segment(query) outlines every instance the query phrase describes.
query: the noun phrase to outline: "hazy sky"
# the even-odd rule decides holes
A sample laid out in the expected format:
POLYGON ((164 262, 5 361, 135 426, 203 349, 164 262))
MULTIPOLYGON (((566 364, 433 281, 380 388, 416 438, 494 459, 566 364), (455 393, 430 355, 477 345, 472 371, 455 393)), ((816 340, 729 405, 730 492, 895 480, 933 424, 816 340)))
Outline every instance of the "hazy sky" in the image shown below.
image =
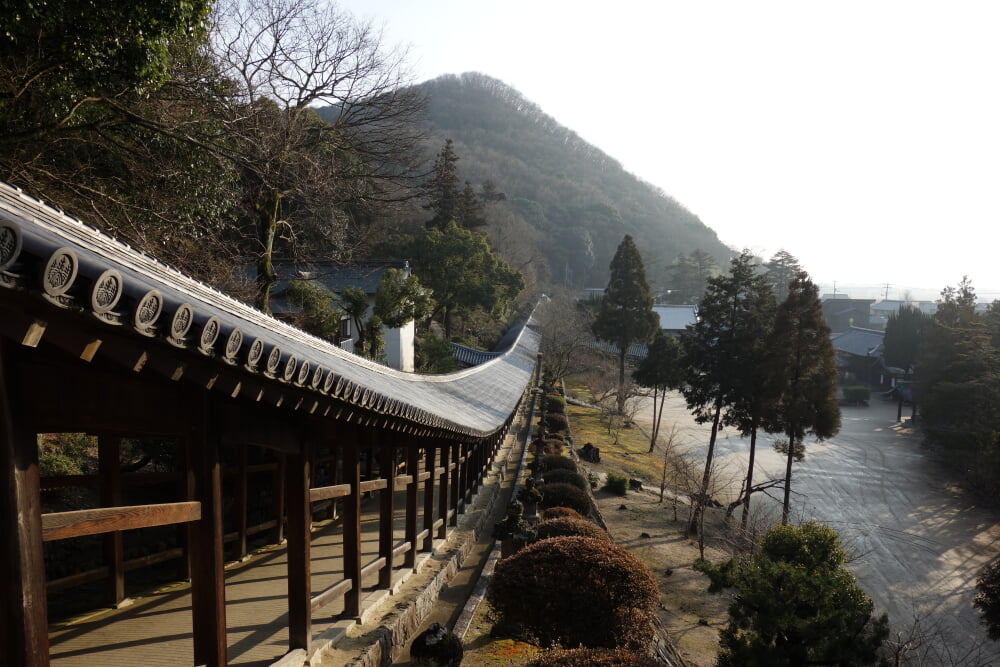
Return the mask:
POLYGON ((1000 298, 1000 32, 1000 2, 892 2, 866 1, 710 2, 617 1, 341 0, 340 7, 384 25, 390 42, 408 45, 416 81, 448 73, 479 71, 508 83, 556 119, 692 210, 730 246, 747 247, 767 257, 782 247, 794 254, 826 292, 835 279, 839 290, 861 295, 862 286, 899 299, 904 289, 926 288, 935 293, 968 273, 981 298, 1000 298))

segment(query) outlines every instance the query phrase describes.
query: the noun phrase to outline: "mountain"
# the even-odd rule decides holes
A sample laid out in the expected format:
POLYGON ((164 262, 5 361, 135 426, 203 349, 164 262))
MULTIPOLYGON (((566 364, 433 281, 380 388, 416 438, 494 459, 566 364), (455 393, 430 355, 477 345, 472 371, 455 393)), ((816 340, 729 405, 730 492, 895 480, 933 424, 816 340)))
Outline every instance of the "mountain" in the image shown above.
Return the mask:
POLYGON ((543 257, 553 282, 579 287, 603 287, 607 281, 609 263, 624 235, 631 234, 641 250, 651 284, 659 289, 665 269, 679 254, 700 248, 724 265, 732 253, 698 217, 660 190, 623 169, 620 163, 563 126, 509 85, 481 73, 469 73, 445 76, 418 85, 428 99, 429 156, 438 152, 448 137, 454 141, 460 180, 469 180, 478 192, 490 180, 507 200, 487 206, 491 238, 513 265, 529 266, 538 274, 543 257))

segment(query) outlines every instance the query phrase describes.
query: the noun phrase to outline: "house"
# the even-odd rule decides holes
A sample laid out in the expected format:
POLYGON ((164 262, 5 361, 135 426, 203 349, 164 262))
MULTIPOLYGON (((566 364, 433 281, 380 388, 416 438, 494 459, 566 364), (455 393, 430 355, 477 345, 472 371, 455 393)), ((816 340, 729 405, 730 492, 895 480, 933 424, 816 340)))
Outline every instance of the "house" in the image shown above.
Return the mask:
POLYGON ((659 318, 660 324, 660 328, 665 334, 676 337, 685 331, 687 327, 696 324, 698 317, 698 310, 696 305, 654 305, 653 309, 659 318))
POLYGON ((851 326, 845 331, 831 334, 831 340, 836 356, 836 364, 840 380, 875 387, 884 387, 891 384, 890 375, 884 365, 883 357, 885 332, 851 326))
MULTIPOLYGON (((278 260, 273 263, 278 279, 272 288, 270 307, 276 317, 297 312, 298 308, 288 302, 286 294, 291 280, 300 279, 313 281, 317 285, 335 294, 349 287, 361 288, 369 297, 368 316, 373 310, 375 293, 384 274, 391 268, 401 269, 408 276, 410 272, 409 262, 405 260, 393 261, 371 261, 357 264, 343 265, 320 261, 312 262, 295 262, 278 260)), ((414 355, 415 323, 411 321, 399 329, 382 328, 385 344, 386 363, 392 368, 409 372, 414 371, 414 355)), ((341 321, 341 333, 337 344, 341 348, 354 353, 359 336, 350 318, 345 315, 341 321)))
POLYGON ((824 295, 822 305, 824 320, 834 333, 840 333, 848 331, 852 327, 857 327, 865 329, 870 327, 870 321, 871 309, 874 299, 853 299, 844 294, 824 295))

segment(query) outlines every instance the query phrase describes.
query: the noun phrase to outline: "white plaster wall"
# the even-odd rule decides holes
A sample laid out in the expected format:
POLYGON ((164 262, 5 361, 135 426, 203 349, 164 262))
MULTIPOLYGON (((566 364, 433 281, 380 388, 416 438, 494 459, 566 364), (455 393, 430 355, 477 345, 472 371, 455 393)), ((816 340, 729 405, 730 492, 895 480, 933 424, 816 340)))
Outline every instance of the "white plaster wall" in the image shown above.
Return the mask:
POLYGON ((414 372, 414 364, 415 322, 411 321, 398 329, 383 329, 385 344, 385 349, 388 365, 393 368, 407 372, 414 372))

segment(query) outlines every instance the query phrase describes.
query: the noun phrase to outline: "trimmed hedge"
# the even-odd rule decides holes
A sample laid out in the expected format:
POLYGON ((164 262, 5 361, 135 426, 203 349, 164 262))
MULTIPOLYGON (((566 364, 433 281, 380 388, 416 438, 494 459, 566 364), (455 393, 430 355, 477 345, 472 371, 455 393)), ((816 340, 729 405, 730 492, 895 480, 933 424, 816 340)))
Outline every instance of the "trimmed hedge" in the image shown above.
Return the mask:
POLYGON ((618 649, 613 650, 602 649, 579 648, 568 650, 563 649, 544 652, 535 657, 526 667, 663 667, 660 663, 650 656, 618 649))
POLYGON ((605 488, 614 493, 621 496, 626 496, 629 486, 629 478, 612 472, 609 472, 606 477, 605 488))
POLYGON ((589 516, 591 504, 588 495, 583 491, 572 484, 562 483, 554 483, 541 486, 542 499, 538 505, 543 509, 555 507, 567 507, 576 511, 583 517, 589 516))
POLYGON ((552 470, 561 469, 577 472, 577 468, 575 462, 565 456, 559 455, 546 455, 539 460, 540 470, 544 473, 552 470))
POLYGON ((858 385, 856 386, 843 387, 843 392, 844 400, 851 403, 869 402, 871 393, 869 387, 858 385))
POLYGON ((543 521, 558 518, 566 518, 564 517, 582 519, 583 517, 577 511, 566 507, 553 507, 548 509, 543 510, 541 516, 543 521))
POLYGON ((571 484, 586 492, 589 488, 589 481, 578 473, 563 469, 555 469, 543 473, 543 479, 546 484, 563 483, 571 484))
POLYGON ((560 518, 546 519, 537 524, 535 541, 557 537, 576 536, 602 540, 611 540, 607 532, 589 520, 581 518, 564 517, 560 518))
POLYGON ((564 414, 566 411, 567 404, 565 399, 557 395, 548 395, 546 398, 545 408, 547 413, 553 413, 564 414))
POLYGON ((544 646, 555 644, 596 648, 600 647, 644 651, 653 637, 653 619, 659 596, 656 579, 647 567, 629 553, 612 542, 583 537, 556 537, 534 543, 498 563, 488 589, 488 599, 499 624, 518 626, 544 646))
POLYGON ((564 442, 562 439, 548 438, 544 442, 543 449, 544 455, 562 455, 564 451, 564 442))
POLYGON ((547 430, 554 431, 568 431, 568 419, 565 414, 555 413, 550 413, 545 414, 544 421, 547 430))

